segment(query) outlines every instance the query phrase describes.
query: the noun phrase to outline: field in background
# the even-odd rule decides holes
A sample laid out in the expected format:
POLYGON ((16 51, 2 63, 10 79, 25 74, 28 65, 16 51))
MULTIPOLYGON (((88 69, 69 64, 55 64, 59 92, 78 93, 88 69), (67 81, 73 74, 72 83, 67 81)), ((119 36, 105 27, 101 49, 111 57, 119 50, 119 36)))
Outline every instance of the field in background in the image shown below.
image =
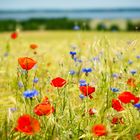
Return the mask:
POLYGON ((1 19, 0 22, 0 31, 2 32, 19 30, 26 31, 34 31, 57 30, 79 30, 85 30, 90 31, 88 30, 95 31, 113 31, 111 32, 120 31, 135 31, 139 32, 140 30, 140 20, 139 18, 129 19, 123 19, 119 18, 115 19, 116 18, 108 19, 109 18, 103 19, 98 18, 96 19, 78 19, 60 18, 51 18, 47 19, 43 18, 33 18, 29 19, 25 19, 27 20, 20 19, 22 20, 8 19, 1 19))
MULTIPOLYGON (((133 77, 140 83, 140 69, 139 65, 140 61, 135 57, 140 54, 140 34, 137 32, 132 32, 128 33, 124 32, 113 32, 115 33, 107 32, 67 31, 48 31, 44 32, 38 31, 40 32, 20 32, 18 37, 15 41, 10 39, 10 33, 1 33, 0 36, 0 122, 2 126, 7 116, 7 128, 9 131, 13 128, 19 115, 28 112, 25 108, 24 100, 22 94, 25 89, 17 87, 19 80, 17 76, 18 58, 26 56, 37 60, 37 68, 32 70, 29 72, 30 76, 29 87, 31 89, 35 71, 39 81, 34 87, 39 91, 40 95, 39 98, 46 96, 51 100, 52 104, 56 104, 58 103, 56 116, 58 120, 56 123, 55 130, 53 137, 57 139, 69 139, 71 138, 76 139, 81 138, 88 139, 92 139, 91 128, 94 123, 99 123, 103 122, 107 127, 108 131, 108 135, 100 139, 110 140, 114 138, 122 140, 126 140, 133 139, 136 134, 140 133, 139 124, 140 124, 139 117, 139 112, 132 106, 126 106, 126 110, 120 114, 111 108, 111 99, 117 97, 118 93, 113 93, 110 89, 111 87, 115 87, 119 88, 119 93, 127 90, 134 92, 135 95, 140 96, 140 88, 139 87, 135 90, 127 85, 126 82, 128 78, 133 77), (93 95, 93 99, 90 100, 87 96, 83 101, 79 97, 80 92, 79 89, 79 80, 84 78, 87 82, 96 87, 96 91, 93 95), (62 95, 58 96, 56 91, 50 84, 50 80, 58 76, 62 77, 68 81, 68 85, 62 91, 62 95), (108 118, 112 115, 118 115, 118 114, 123 116, 125 125, 112 126, 108 118), (82 60, 82 63, 74 62, 69 53, 74 48, 77 53, 77 57, 82 60), (89 108, 96 108, 98 114, 93 117, 89 116, 87 112, 89 108), (93 71, 86 77, 84 73, 81 72, 81 68, 90 67, 93 71), (122 78, 115 80, 111 77, 112 73, 120 73, 122 78), (62 114, 61 106, 61 102, 63 106, 64 94, 66 94, 65 102, 66 104, 62 114), (38 47, 35 51, 30 49, 30 44, 34 44, 33 43, 38 45, 38 47), (77 74, 71 76, 69 73, 70 70, 75 70, 77 74), (131 75, 130 70, 137 70, 136 76, 131 75), (96 62, 92 59, 99 56, 100 62, 96 62), (17 107, 17 111, 12 112, 8 109, 17 107), (130 59, 134 62, 132 65, 127 64, 130 59), (7 42, 9 46, 9 52, 7 52, 7 42), (69 111, 71 116, 69 118, 69 111)), ((42 118, 47 120, 49 126, 45 126, 49 133, 52 133, 52 124, 57 120, 53 120, 53 115, 42 118)), ((37 134, 36 139, 45 138, 44 123, 41 132, 37 134)), ((3 126, 0 130, 1 134, 4 138, 3 126)), ((33 107, 39 102, 34 101, 33 107)), ((17 134, 13 136, 19 138, 17 134)), ((11 137, 10 134, 6 136, 11 137)), ((49 138, 48 134, 46 137, 49 138)))

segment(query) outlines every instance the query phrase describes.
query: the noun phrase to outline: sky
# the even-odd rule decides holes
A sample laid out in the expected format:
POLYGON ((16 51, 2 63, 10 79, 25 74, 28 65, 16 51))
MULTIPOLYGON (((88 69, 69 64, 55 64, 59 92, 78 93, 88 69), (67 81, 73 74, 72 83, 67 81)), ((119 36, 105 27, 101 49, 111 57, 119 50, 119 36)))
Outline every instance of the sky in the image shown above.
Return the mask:
POLYGON ((0 10, 16 10, 37 9, 83 9, 94 8, 92 9, 99 8, 129 8, 127 7, 134 8, 140 8, 140 0, 0 0, 0 10))

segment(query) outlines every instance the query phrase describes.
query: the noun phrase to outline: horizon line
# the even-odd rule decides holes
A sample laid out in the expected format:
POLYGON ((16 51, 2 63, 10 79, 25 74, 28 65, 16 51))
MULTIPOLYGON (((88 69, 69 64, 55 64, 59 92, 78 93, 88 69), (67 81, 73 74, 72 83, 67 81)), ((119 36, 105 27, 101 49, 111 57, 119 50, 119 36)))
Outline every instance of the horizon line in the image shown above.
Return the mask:
POLYGON ((24 11, 22 12, 26 11, 24 12, 29 11, 114 11, 112 10, 117 11, 123 10, 121 11, 130 10, 134 10, 132 11, 136 10, 134 11, 140 10, 140 7, 114 7, 112 8, 30 8, 24 9, 26 8, 22 9, 7 9, 9 10, 5 9, 1 9, 0 12, 13 12, 22 11, 20 12, 24 11))

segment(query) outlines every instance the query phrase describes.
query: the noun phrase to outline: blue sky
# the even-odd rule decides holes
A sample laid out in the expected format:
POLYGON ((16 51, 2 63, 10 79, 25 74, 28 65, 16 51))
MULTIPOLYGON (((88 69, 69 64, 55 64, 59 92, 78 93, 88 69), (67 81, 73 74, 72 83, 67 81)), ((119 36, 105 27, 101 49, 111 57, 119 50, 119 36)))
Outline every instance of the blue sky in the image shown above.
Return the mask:
POLYGON ((20 9, 24 10, 25 9, 73 9, 71 8, 76 9, 93 8, 124 8, 131 7, 135 8, 136 7, 140 8, 140 0, 0 0, 0 10, 9 10, 14 9, 12 10, 20 9))

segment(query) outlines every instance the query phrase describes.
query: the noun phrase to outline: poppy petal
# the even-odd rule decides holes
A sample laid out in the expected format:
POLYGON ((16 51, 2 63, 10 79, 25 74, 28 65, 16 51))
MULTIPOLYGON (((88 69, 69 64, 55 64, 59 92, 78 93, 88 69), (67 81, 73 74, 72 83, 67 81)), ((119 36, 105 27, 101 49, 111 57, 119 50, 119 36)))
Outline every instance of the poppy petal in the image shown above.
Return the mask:
POLYGON ((118 99, 122 102, 126 104, 129 103, 133 102, 133 104, 134 104, 138 103, 139 99, 139 98, 134 95, 130 92, 124 91, 126 92, 121 93, 118 97, 118 99))
POLYGON ((17 121, 17 125, 15 129, 17 131, 19 131, 29 135, 32 135, 40 130, 40 125, 38 121, 39 120, 37 120, 29 115, 27 114, 20 116, 17 121))
POLYGON ((107 132, 105 126, 101 124, 98 124, 92 127, 92 132, 97 136, 103 136, 107 134, 107 132))
POLYGON ((118 102, 120 101, 116 99, 112 99, 112 109, 113 107, 116 111, 120 112, 119 111, 125 110, 124 109, 120 102, 118 102))
MULTIPOLYGON (((88 96, 94 92, 95 92, 95 87, 87 86, 80 86, 80 90, 84 96, 88 96)), ((93 97, 91 96, 90 96, 91 98, 93 97)))
POLYGON ((65 85, 66 84, 66 80, 60 77, 56 77, 58 78, 54 78, 51 82, 51 85, 55 87, 61 87, 65 85))
POLYGON ((31 58, 25 57, 21 57, 23 58, 18 58, 18 62, 23 69, 28 70, 32 69, 37 62, 31 58))

